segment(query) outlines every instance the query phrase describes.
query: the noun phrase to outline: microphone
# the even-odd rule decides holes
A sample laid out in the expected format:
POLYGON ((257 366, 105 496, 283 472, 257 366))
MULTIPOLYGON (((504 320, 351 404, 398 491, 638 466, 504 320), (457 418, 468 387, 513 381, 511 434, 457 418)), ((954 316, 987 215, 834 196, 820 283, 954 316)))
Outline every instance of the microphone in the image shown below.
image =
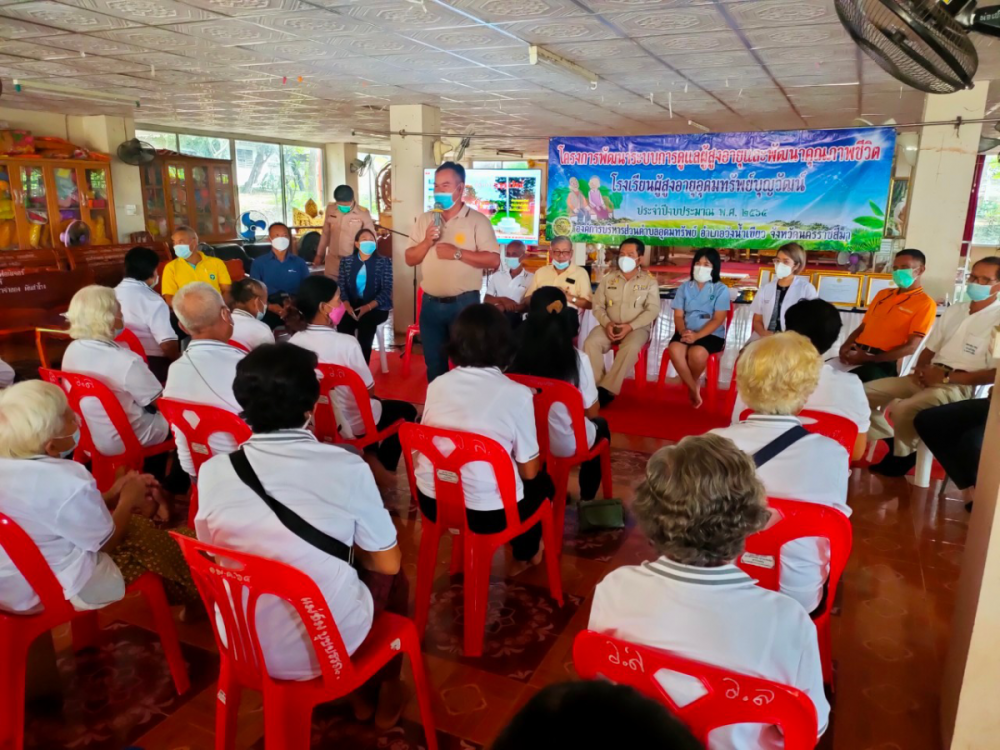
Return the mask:
POLYGON ((435 216, 434 217, 435 224, 439 230, 443 232, 444 226, 443 212, 444 210, 442 203, 438 201, 434 205, 433 211, 435 216))

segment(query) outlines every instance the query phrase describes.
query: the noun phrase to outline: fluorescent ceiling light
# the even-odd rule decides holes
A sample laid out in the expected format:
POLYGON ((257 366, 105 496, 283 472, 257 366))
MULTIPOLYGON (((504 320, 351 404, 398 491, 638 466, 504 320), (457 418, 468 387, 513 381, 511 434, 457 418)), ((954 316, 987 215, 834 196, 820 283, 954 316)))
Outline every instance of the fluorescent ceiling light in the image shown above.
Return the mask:
POLYGON ((707 127, 693 120, 689 119, 687 122, 689 126, 691 126, 703 132, 710 132, 710 128, 707 127))
POLYGON ((537 45, 529 45, 529 64, 538 65, 574 75, 590 83, 594 88, 600 79, 598 75, 573 62, 537 45))
POLYGON ((133 96, 124 95, 93 90, 88 90, 37 81, 20 81, 14 78, 13 83, 15 92, 22 93, 28 93, 37 92, 70 98, 103 102, 121 102, 131 104, 138 108, 141 103, 133 96))

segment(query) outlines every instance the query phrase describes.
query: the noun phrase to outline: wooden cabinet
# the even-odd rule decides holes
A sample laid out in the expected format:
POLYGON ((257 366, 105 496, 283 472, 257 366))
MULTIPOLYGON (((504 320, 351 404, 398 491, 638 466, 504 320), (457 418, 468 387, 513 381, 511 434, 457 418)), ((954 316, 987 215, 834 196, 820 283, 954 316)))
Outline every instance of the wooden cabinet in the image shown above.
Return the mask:
POLYGON ((99 245, 118 241, 109 163, 80 160, 66 160, 11 158, 0 160, 0 250, 48 248, 65 248, 59 236, 72 220, 82 220, 90 226, 92 244, 99 245))
POLYGON ((178 225, 188 225, 195 229, 203 242, 218 242, 236 239, 236 211, 231 161, 159 153, 152 163, 140 167, 142 182, 146 227, 155 240, 166 240, 178 225))

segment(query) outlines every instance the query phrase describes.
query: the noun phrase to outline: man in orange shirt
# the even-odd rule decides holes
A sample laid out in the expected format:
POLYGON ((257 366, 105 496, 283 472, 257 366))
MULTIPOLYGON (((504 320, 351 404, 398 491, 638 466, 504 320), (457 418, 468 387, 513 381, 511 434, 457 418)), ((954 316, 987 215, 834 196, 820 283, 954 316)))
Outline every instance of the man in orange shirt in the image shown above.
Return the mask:
POLYGON ((848 370, 865 382, 898 375, 897 363, 901 359, 914 353, 935 322, 937 303, 922 289, 921 277, 925 270, 926 257, 919 249, 905 249, 896 255, 893 265, 893 279, 897 288, 880 291, 871 302, 861 324, 846 340, 839 352, 840 368, 848 370))

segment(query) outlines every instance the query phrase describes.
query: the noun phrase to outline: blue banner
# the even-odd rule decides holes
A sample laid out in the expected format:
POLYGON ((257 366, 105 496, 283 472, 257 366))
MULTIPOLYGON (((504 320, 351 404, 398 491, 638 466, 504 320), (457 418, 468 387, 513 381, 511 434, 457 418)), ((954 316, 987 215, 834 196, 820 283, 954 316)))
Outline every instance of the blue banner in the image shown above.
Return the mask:
POLYGON ((858 129, 694 134, 654 136, 551 138, 548 171, 547 236, 570 235, 574 241, 619 244, 625 237, 638 236, 650 245, 767 249, 794 241, 809 250, 877 252, 882 239, 892 170, 895 136, 893 128, 862 128, 858 129))

